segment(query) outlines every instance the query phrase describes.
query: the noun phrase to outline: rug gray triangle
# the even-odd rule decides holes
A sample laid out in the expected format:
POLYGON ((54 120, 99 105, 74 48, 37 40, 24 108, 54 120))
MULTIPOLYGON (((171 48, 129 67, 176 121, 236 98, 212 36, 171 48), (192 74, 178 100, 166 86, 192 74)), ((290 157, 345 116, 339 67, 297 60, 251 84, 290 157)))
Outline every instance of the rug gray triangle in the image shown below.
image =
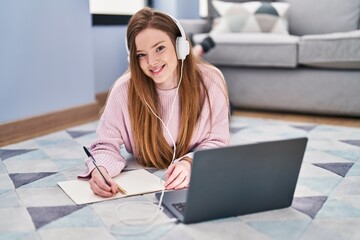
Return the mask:
POLYGON ((237 133, 242 130, 248 128, 246 127, 230 127, 230 133, 234 134, 237 133))
POLYGON ((336 174, 340 176, 345 177, 349 170, 350 170, 354 163, 316 163, 312 164, 314 165, 321 168, 325 169, 336 174))
POLYGON ((343 140, 340 142, 342 142, 355 146, 360 147, 360 140, 343 140))
POLYGON ((317 214, 320 210, 327 199, 329 197, 325 196, 311 196, 309 197, 296 197, 293 199, 292 206, 295 209, 307 215, 313 219, 314 219, 317 214))
POLYGON ((58 172, 39 172, 37 173, 15 173, 9 174, 9 176, 12 180, 16 188, 20 187, 24 185, 29 184, 33 182, 46 177, 54 174, 58 172))
POLYGON ((61 206, 39 207, 28 207, 27 209, 33 221, 36 228, 37 229, 55 220, 59 219, 68 215, 86 206, 87 205, 67 205, 65 206, 61 206))
POLYGON ((12 157, 24 154, 38 149, 0 149, 0 158, 1 160, 5 160, 12 157))
POLYGON ((316 125, 310 126, 304 125, 298 126, 300 125, 291 125, 292 127, 303 130, 307 132, 309 132, 315 128, 316 127, 318 126, 316 125))
POLYGON ((94 131, 75 131, 67 130, 66 132, 73 138, 78 138, 85 135, 90 134, 96 132, 94 131))

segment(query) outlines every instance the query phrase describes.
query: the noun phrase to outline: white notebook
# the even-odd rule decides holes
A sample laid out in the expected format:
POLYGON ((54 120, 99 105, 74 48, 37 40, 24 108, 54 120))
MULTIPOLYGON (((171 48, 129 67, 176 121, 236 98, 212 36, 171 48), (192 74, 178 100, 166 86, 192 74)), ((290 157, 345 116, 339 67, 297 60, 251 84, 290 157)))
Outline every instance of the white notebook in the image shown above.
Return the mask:
POLYGON ((69 197, 78 205, 83 204, 98 202, 107 200, 148 193, 160 191, 164 188, 164 181, 158 177, 154 175, 143 169, 136 170, 123 172, 118 176, 114 178, 114 181, 128 193, 126 195, 119 193, 109 198, 105 198, 95 195, 91 189, 88 181, 78 179, 74 180, 58 182, 58 184, 69 197))

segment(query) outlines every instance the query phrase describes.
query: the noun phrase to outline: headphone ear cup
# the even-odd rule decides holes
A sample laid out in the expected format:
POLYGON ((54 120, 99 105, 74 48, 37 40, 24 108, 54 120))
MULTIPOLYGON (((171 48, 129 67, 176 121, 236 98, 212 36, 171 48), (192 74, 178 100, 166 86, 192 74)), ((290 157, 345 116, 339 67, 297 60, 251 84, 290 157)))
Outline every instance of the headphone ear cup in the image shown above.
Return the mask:
POLYGON ((126 35, 128 34, 125 34, 125 47, 127 55, 127 60, 129 64, 130 62, 130 51, 128 45, 127 36, 126 35))
POLYGON ((176 42, 176 50, 178 59, 183 60, 184 60, 189 53, 190 51, 189 43, 186 38, 187 37, 177 37, 176 42))

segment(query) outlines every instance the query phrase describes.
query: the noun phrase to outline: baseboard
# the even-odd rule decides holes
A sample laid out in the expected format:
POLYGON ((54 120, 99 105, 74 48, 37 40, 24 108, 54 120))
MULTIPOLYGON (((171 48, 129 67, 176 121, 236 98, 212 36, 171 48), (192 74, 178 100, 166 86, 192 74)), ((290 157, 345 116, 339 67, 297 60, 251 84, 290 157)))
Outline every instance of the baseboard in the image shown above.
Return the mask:
POLYGON ((106 100, 107 102, 108 92, 103 92, 101 93, 96 94, 96 99, 101 108, 104 106, 105 106, 106 100))
POLYGON ((47 134, 67 128, 71 127, 88 122, 93 121, 99 118, 99 112, 101 108, 102 110, 102 105, 96 102, 90 104, 79 106, 73 108, 55 112, 33 117, 15 121, 2 124, 0 124, 0 131, 1 135, 0 142, 0 146, 2 146, 22 141, 47 134))

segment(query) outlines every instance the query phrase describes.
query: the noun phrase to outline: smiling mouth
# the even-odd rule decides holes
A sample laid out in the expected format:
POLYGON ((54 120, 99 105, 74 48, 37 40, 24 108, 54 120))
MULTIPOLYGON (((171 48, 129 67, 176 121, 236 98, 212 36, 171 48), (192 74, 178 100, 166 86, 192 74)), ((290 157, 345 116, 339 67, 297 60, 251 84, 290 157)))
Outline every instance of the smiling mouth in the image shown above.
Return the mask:
POLYGON ((165 65, 161 66, 160 66, 156 68, 151 69, 150 72, 155 75, 160 73, 163 69, 165 66, 165 65))

